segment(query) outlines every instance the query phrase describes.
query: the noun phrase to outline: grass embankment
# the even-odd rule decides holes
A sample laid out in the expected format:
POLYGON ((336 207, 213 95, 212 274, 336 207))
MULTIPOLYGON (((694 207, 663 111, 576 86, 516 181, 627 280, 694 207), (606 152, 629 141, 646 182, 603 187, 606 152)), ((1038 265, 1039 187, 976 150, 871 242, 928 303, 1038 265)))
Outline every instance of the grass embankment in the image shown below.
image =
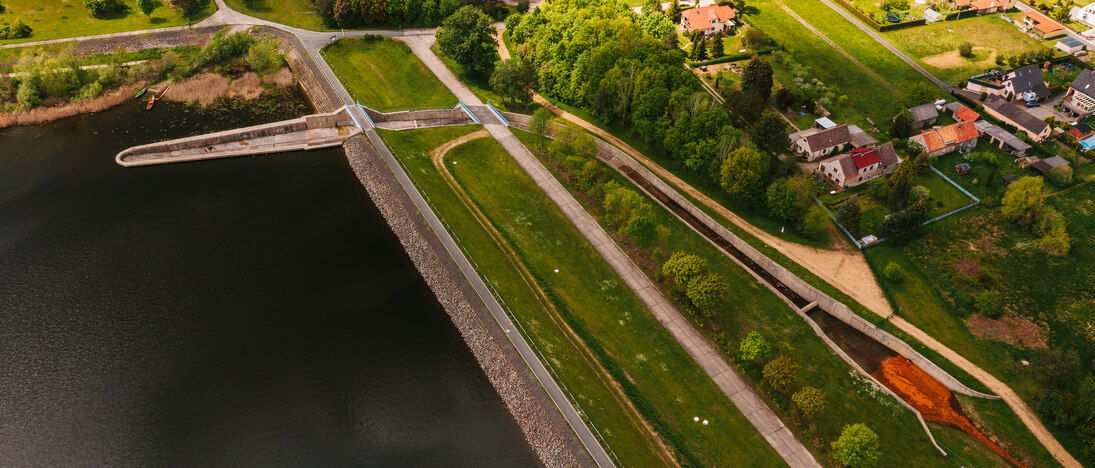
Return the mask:
MULTIPOLYGON (((444 160, 456 180, 508 242, 562 315, 565 326, 571 327, 643 415, 672 447, 683 465, 776 465, 780 458, 675 341, 528 176, 493 141, 485 140, 457 148, 444 160), (709 419, 712 425, 704 426, 692 422, 693 415, 709 419)), ((525 282, 514 271, 495 242, 475 220, 433 166, 426 152, 460 133, 448 128, 414 131, 383 133, 422 191, 428 195, 437 211, 513 312, 545 356, 547 362, 559 370, 559 379, 576 395, 583 409, 626 465, 643 466, 662 464, 619 406, 586 363, 573 356, 576 352, 525 282)))
MULTIPOLYGON (((533 103, 526 105, 514 103, 507 104, 502 98, 493 91, 489 84, 489 76, 467 73, 462 66, 454 60, 442 54, 438 46, 434 44, 430 49, 461 82, 465 84, 483 103, 489 102, 499 110, 526 113, 530 113, 540 106, 533 103)), ((512 55, 514 49, 509 48, 510 43, 505 44, 512 55)))
POLYGON ((331 31, 316 13, 313 1, 309 0, 225 0, 228 6, 234 10, 254 17, 271 21, 286 25, 308 30, 319 31, 331 31))
MULTIPOLYGON (((729 362, 736 363, 738 344, 747 333, 756 330, 773 341, 774 354, 786 355, 801 366, 796 383, 791 386, 792 391, 805 384, 822 389, 827 395, 829 407, 811 424, 796 413, 786 394, 762 384, 758 364, 744 364, 737 369, 751 378, 763 397, 800 438, 825 460, 829 451, 828 443, 836 439, 844 425, 864 421, 880 434, 885 464, 937 465, 946 462, 931 445, 912 413, 856 375, 845 362, 835 356, 809 326, 780 299, 759 283, 746 271, 666 210, 655 204, 656 223, 669 228, 669 235, 646 248, 636 247, 631 240, 612 229, 608 216, 599 199, 582 189, 563 164, 542 151, 534 151, 554 174, 598 220, 641 268, 682 311, 691 308, 675 286, 660 274, 660 266, 654 258, 677 250, 699 255, 707 260, 711 271, 725 278, 730 287, 726 301, 707 319, 697 312, 692 315, 701 332, 720 349, 729 362), (874 423, 885 420, 885 425, 874 423)), ((981 464, 996 464, 995 456, 964 435, 956 435, 951 444, 970 450, 981 464)), ((611 181, 641 193, 624 178, 602 164, 611 181)), ((530 149, 536 149, 540 137, 526 132, 514 131, 530 149)))
MULTIPOLYGON (((1037 366, 1050 364, 1038 360, 1042 348, 1074 350, 1080 353, 1082 366, 1089 362, 1095 350, 1090 334, 1094 319, 1090 312, 1090 286, 1095 279, 1095 271, 1088 267, 1095 259, 1095 216, 1095 185, 1089 182, 1047 197, 1047 203, 1065 215, 1073 246, 1067 257, 1052 257, 1039 248, 1031 234, 1003 218, 1000 210, 979 208, 924 228, 916 234, 900 237, 866 250, 866 255, 877 270, 893 261, 907 273, 901 283, 882 283, 903 317, 1011 386, 1032 408, 1036 408, 1041 389, 1034 375, 1037 366), (995 290, 1002 296, 1005 312, 999 320, 977 316, 973 309, 973 296, 985 290, 995 290)), ((1080 455, 1083 441, 1075 434, 1059 430, 1046 421, 1060 442, 1074 455, 1080 455)))
POLYGON ((914 59, 939 78, 950 83, 956 83, 996 66, 996 56, 1002 54, 1008 57, 1045 48, 1043 43, 1022 33, 1013 25, 992 14, 954 21, 945 21, 917 27, 883 33, 884 37, 896 47, 914 59), (961 57, 956 49, 965 41, 974 46, 974 56, 969 58, 961 57))
POLYGON ((452 108, 459 101, 430 71, 413 53, 408 46, 392 39, 370 36, 358 39, 343 39, 325 48, 322 53, 352 96, 364 105, 382 112, 417 109, 452 108))
MULTIPOLYGON (((4 0, 5 13, 0 14, 0 23, 11 23, 19 18, 32 28, 32 36, 22 39, 0 40, 0 45, 6 44, 105 34, 117 32, 186 25, 188 21, 175 9, 170 8, 158 0, 154 0, 158 5, 149 19, 136 8, 136 0, 119 0, 128 7, 121 12, 102 19, 91 17, 83 2, 66 0, 4 0)), ((217 11, 216 5, 211 1, 207 7, 191 19, 195 23, 217 11)))

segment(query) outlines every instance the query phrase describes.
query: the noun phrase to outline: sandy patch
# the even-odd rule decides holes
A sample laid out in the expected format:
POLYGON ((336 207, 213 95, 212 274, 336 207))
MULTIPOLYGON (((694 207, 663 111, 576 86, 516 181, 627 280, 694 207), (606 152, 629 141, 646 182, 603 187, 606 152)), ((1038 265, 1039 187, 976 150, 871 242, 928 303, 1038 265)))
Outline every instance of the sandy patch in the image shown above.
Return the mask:
POLYGON ((998 53, 995 48, 975 47, 974 51, 982 51, 989 50, 990 52, 988 57, 980 61, 972 61, 961 56, 957 50, 925 57, 920 60, 931 66, 939 68, 962 68, 970 66, 976 66, 984 68, 995 67, 995 59, 998 53))
POLYGON ((1045 332, 1035 324, 1027 318, 1008 315, 1000 319, 993 319, 983 316, 975 315, 966 319, 966 323, 973 335, 979 339, 993 339, 1005 342, 1014 346, 1030 348, 1046 348, 1045 332))

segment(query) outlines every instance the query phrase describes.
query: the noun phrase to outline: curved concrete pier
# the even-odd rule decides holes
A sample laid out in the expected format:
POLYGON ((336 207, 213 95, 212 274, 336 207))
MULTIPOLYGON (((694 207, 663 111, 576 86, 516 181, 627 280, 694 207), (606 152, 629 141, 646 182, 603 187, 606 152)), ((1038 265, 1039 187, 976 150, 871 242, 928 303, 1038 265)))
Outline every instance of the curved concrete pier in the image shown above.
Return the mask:
POLYGON ((295 119, 185 138, 131 147, 116 155, 116 163, 126 167, 152 165, 242 156, 317 149, 339 146, 348 138, 361 132, 344 107, 334 112, 310 115, 295 119))

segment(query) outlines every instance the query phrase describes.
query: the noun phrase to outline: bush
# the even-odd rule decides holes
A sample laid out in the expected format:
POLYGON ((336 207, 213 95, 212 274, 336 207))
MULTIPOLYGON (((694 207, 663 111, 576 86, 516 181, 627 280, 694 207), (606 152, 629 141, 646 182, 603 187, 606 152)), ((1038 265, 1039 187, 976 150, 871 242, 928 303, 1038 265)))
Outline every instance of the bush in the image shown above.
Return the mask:
POLYGON ((77 101, 96 97, 102 94, 103 90, 101 82, 95 81, 84 86, 78 91, 75 97, 77 101))
POLYGON ((973 57, 973 46, 968 42, 963 42, 958 48, 959 54, 963 57, 973 57))
POLYGON ((883 270, 883 275, 886 280, 893 283, 899 283, 903 281, 905 276, 905 273, 901 267, 894 262, 889 262, 883 270))
POLYGON ((17 19, 13 24, 0 26, 0 39, 20 39, 29 37, 33 30, 20 19, 17 19))
POLYGON ((1002 298, 996 291, 984 291, 975 296, 974 307, 979 314, 986 317, 993 318, 999 317, 1002 312, 1002 298))
POLYGON ((784 391, 793 384, 796 378, 799 366, 790 359, 784 356, 779 356, 764 366, 762 373, 766 382, 778 391, 784 391))
POLYGON ((745 361, 752 361, 766 357, 770 352, 770 346, 762 335, 756 331, 750 331, 742 341, 739 348, 741 355, 741 359, 745 361))
POLYGON ((17 100, 23 108, 31 108, 35 107, 41 103, 41 97, 38 88, 29 80, 21 83, 20 84, 17 91, 17 100))
POLYGON ((84 0, 85 6, 93 17, 100 18, 122 10, 125 8, 125 4, 118 0, 84 0))
POLYGON ((910 190, 910 194, 913 201, 928 200, 931 195, 930 189, 924 186, 920 185, 916 185, 910 190))
POLYGON ((792 400, 807 418, 813 418, 819 415, 826 408, 826 398, 825 394, 822 390, 809 386, 805 386, 797 392, 792 395, 792 400))
POLYGON ((1064 165, 1055 167, 1048 172, 1045 177, 1049 182, 1059 187, 1065 187, 1073 183, 1073 168, 1069 165, 1064 165))
POLYGON ((279 67, 280 63, 278 52, 273 44, 266 42, 253 44, 249 50, 247 56, 247 60, 252 70, 261 76, 279 67))
POLYGON ((191 57, 189 70, 192 73, 208 65, 219 63, 232 58, 238 57, 248 52, 254 43, 254 38, 244 33, 236 33, 226 36, 217 32, 202 49, 191 57))
POLYGON ((876 433, 861 423, 845 426, 838 440, 832 443, 832 458, 840 464, 856 467, 876 466, 881 455, 879 448, 879 439, 876 433))

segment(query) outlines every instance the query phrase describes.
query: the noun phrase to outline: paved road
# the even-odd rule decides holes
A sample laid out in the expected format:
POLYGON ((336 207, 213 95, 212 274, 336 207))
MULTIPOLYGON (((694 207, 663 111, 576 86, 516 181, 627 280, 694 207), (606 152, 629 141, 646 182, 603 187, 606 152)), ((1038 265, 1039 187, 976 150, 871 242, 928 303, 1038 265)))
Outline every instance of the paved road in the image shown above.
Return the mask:
MULTIPOLYGON (((630 259, 594 219, 512 133, 507 126, 487 123, 481 118, 489 132, 543 190, 657 318, 791 467, 821 467, 808 450, 802 445, 779 419, 744 382, 680 312, 675 309, 653 283, 630 259)), ((431 52, 432 37, 421 36, 402 38, 435 75, 459 98, 477 114, 484 108, 482 102, 431 52)))

